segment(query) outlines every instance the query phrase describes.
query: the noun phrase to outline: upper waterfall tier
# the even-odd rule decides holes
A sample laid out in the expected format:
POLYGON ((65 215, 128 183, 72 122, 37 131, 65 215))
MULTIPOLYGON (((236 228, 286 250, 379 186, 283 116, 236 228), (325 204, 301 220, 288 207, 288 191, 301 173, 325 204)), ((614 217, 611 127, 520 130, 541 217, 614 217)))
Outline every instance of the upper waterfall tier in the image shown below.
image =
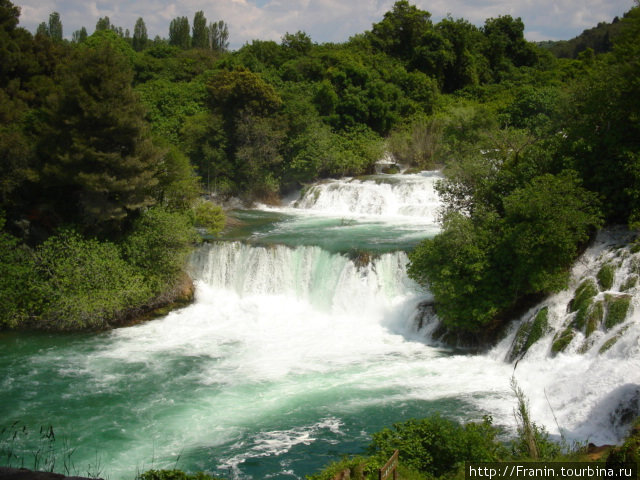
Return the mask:
POLYGON ((419 217, 421 222, 428 223, 435 223, 440 201, 437 193, 434 188, 436 181, 441 178, 438 172, 424 172, 420 174, 404 175, 384 175, 374 176, 363 180, 353 179, 346 179, 334 180, 318 183, 308 188, 294 205, 298 209, 310 210, 336 216, 345 215, 372 215, 388 217, 419 217))

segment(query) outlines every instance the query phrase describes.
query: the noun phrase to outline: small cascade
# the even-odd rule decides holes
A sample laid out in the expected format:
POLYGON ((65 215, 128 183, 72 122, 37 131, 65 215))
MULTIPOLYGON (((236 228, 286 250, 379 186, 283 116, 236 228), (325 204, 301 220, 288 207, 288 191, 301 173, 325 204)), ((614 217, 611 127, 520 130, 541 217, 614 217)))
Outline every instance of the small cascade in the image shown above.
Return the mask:
POLYGON ((631 421, 640 414, 640 253, 629 246, 629 234, 622 231, 606 231, 600 233, 594 243, 575 263, 568 289, 551 296, 526 314, 514 324, 509 335, 490 352, 489 356, 512 364, 515 376, 531 400, 532 417, 554 431, 557 424, 568 439, 588 440, 597 443, 615 443, 626 434, 631 421))
POLYGON ((353 179, 346 179, 334 180, 315 184, 307 189, 302 196, 294 205, 298 209, 308 210, 337 216, 344 215, 372 215, 390 217, 409 217, 420 218, 420 222, 436 223, 440 201, 435 188, 435 182, 441 178, 438 172, 423 172, 422 174, 404 175, 382 175, 363 180, 353 179))
POLYGON ((512 333, 498 348, 505 353, 505 360, 512 362, 531 355, 554 357, 561 354, 580 354, 590 356, 606 355, 624 357, 639 353, 640 347, 640 252, 633 252, 623 232, 608 231, 600 233, 594 245, 585 252, 577 262, 573 270, 569 289, 552 296, 524 316, 512 333))

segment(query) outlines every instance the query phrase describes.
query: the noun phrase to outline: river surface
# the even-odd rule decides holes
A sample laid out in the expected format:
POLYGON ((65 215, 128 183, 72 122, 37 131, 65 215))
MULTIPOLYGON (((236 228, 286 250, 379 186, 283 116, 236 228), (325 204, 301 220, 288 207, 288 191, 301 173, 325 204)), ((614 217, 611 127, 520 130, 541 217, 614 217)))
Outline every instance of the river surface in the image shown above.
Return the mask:
POLYGON ((188 471, 202 470, 231 479, 303 478, 346 454, 364 453, 372 433, 401 420, 438 413, 462 421, 475 421, 490 413, 507 437, 513 433, 515 400, 509 385, 513 374, 531 401, 533 418, 556 436, 560 429, 567 438, 614 443, 625 433, 614 422, 620 398, 632 398, 640 381, 639 323, 634 316, 620 344, 605 355, 562 354, 552 359, 542 346, 515 365, 504 361, 512 341, 508 338, 485 355, 466 354, 439 346, 429 338, 429 324, 418 330, 418 305, 430 296, 406 277, 407 250, 438 231, 436 221, 439 202, 433 187, 438 172, 411 175, 377 175, 366 179, 329 181, 308 188, 300 198, 282 206, 235 212, 241 223, 194 253, 190 269, 197 283, 195 303, 158 320, 105 333, 76 335, 2 334, 0 344, 0 447, 13 451, 13 466, 24 458, 24 467, 53 460, 47 449, 57 450, 56 471, 64 471, 65 450, 70 473, 97 473, 112 480, 129 479, 148 468, 177 468, 188 471), (42 437, 40 427, 55 429, 55 442, 42 437))

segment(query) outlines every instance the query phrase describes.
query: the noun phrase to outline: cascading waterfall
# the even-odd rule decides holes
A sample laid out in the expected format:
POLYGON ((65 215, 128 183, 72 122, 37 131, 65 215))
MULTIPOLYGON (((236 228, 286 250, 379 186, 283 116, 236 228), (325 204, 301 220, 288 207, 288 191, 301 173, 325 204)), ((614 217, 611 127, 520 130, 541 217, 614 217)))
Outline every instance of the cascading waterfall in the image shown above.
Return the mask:
POLYGON ((439 197, 434 188, 435 182, 441 178, 438 172, 425 172, 424 174, 402 175, 386 175, 364 180, 352 179, 333 180, 313 185, 306 190, 301 198, 295 202, 295 207, 315 212, 322 212, 337 216, 342 215, 370 215, 394 217, 411 217, 419 219, 420 223, 436 223, 437 210, 440 205, 439 197))
POLYGON ((640 252, 633 253, 628 245, 629 234, 623 231, 606 231, 599 234, 594 244, 576 262, 568 289, 550 297, 530 311, 514 324, 510 334, 491 351, 489 356, 514 364, 516 375, 532 399, 532 416, 552 430, 561 432, 574 439, 613 443, 625 435, 630 422, 640 413, 640 252), (560 424, 555 425, 554 412, 560 424))
POLYGON ((310 303, 313 307, 332 313, 358 313, 373 312, 394 304, 397 300, 416 297, 417 285, 407 278, 406 271, 407 255, 402 251, 373 256, 364 254, 353 260, 344 255, 330 253, 316 246, 304 246, 292 248, 281 245, 274 245, 266 247, 255 247, 239 242, 220 242, 201 249, 194 255, 192 271, 195 279, 209 287, 229 290, 240 296, 273 295, 283 295, 310 303))

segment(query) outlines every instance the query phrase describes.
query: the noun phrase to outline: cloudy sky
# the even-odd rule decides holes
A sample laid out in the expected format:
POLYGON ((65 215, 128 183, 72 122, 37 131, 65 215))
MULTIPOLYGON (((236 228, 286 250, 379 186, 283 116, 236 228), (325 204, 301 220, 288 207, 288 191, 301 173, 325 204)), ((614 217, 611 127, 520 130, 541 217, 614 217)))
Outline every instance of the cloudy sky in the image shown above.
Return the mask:
MULTIPOLYGON (((66 38, 70 38, 72 32, 84 26, 91 33, 99 16, 108 16, 113 24, 132 30, 137 18, 143 17, 151 39, 157 35, 167 38, 169 21, 178 16, 187 16, 191 22, 196 11, 203 10, 208 21, 223 20, 229 25, 231 49, 235 49, 255 38, 278 40, 287 32, 306 31, 315 42, 343 42, 352 35, 370 29, 392 6, 395 0, 184 0, 177 2, 170 0, 13 0, 21 9, 20 25, 32 31, 54 11, 60 12, 66 38)), ((525 35, 530 41, 569 39, 601 21, 611 21, 615 15, 620 16, 634 5, 634 0, 412 0, 413 4, 430 12, 435 22, 449 14, 456 18, 463 18, 479 26, 488 18, 507 14, 522 18, 526 26, 525 35)))

